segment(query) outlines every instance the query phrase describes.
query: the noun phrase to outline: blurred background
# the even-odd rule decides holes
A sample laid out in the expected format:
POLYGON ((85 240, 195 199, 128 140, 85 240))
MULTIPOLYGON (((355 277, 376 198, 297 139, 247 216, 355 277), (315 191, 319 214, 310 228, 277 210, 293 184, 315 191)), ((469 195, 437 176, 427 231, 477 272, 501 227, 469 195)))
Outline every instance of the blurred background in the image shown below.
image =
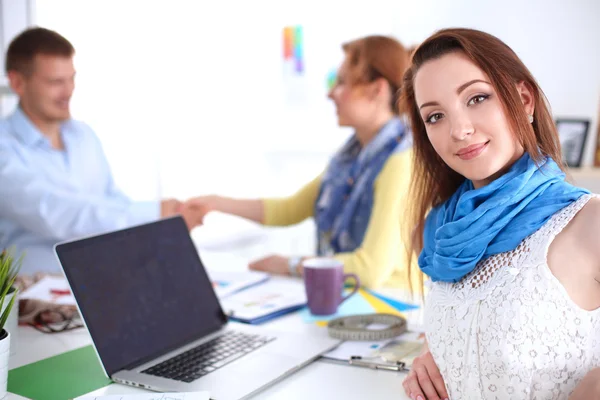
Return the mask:
MULTIPOLYGON (((470 0, 427 0, 295 1, 237 0, 216 2, 184 0, 157 1, 125 0, 0 0, 2 58, 11 39, 28 26, 37 25, 58 31, 76 47, 77 86, 72 102, 73 117, 89 124, 101 139, 119 186, 135 200, 175 197, 182 199, 208 193, 245 197, 280 196, 291 194, 322 171, 333 152, 345 141, 351 132, 337 127, 335 109, 327 98, 328 84, 342 59, 341 43, 369 34, 395 35, 406 47, 416 45, 436 30, 447 27, 472 27, 492 33, 510 45, 532 71, 550 101, 555 119, 588 121, 587 130, 573 150, 581 153, 580 162, 571 170, 575 181, 600 193, 600 163, 596 163, 600 93, 600 0, 505 1, 493 2, 470 0), (284 32, 295 33, 291 60, 285 57, 284 32)), ((247 257, 258 257, 271 252, 302 255, 314 253, 314 227, 311 220, 289 229, 263 228, 233 217, 211 215, 205 226, 195 229, 192 234, 204 248, 229 251, 247 257)), ((4 116, 13 110, 17 103, 1 77, 1 112, 4 116)))

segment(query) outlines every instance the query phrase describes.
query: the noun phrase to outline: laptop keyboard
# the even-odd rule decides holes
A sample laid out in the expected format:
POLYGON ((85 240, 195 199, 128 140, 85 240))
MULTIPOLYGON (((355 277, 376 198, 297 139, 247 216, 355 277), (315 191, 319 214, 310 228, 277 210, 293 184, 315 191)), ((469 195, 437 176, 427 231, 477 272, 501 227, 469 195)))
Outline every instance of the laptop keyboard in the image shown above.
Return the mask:
POLYGON ((228 331, 222 335, 141 372, 143 373, 190 383, 191 382, 222 367, 227 364, 263 346, 276 338, 266 336, 246 334, 240 332, 228 331))

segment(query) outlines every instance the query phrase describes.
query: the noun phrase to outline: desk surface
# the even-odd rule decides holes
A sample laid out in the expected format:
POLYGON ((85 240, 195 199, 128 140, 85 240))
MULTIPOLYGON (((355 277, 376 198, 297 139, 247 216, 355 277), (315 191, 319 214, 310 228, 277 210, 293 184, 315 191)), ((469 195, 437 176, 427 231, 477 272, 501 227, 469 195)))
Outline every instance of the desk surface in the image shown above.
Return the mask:
MULTIPOLYGON (((403 390, 402 384, 405 374, 400 372, 373 370, 337 364, 324 360, 319 360, 312 363, 288 377, 270 386, 253 397, 257 399, 340 399, 408 399, 403 390)), ((15 368, 77 348, 91 344, 91 338, 84 328, 57 334, 43 334, 29 327, 19 327, 17 354, 11 358, 10 367, 15 368)), ((266 328, 282 332, 300 332, 310 335, 327 335, 326 328, 319 327, 314 324, 306 323, 297 312, 271 321, 262 325, 266 328)), ((90 393, 94 395, 138 393, 144 390, 117 384, 113 384, 90 393)), ((23 399, 19 396, 9 395, 7 399, 12 400, 23 399)), ((417 322, 419 317, 415 315, 417 322)))

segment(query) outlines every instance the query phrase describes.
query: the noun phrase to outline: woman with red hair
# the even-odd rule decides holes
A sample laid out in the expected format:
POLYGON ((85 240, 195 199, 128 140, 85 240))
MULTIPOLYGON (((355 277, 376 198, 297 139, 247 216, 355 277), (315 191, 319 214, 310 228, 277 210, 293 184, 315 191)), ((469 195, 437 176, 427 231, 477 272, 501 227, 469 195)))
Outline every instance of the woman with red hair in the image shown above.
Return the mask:
POLYGON ((404 384, 405 391, 412 399, 588 399, 600 397, 600 198, 566 182, 558 135, 543 93, 530 72, 514 52, 498 38, 483 32, 469 29, 447 29, 434 34, 416 49, 402 87, 402 103, 411 119, 414 144, 413 178, 411 184, 410 221, 416 228, 413 246, 419 253, 419 268, 432 279, 424 311, 428 349, 415 362, 404 384))
MULTIPOLYGON (((404 73, 409 63, 409 54, 401 43, 392 37, 375 35, 356 39, 341 45, 346 56, 338 71, 336 81, 328 95, 335 105, 339 126, 352 128, 354 133, 332 158, 324 172, 302 187, 294 194, 288 197, 256 199, 237 199, 215 195, 198 197, 187 203, 208 211, 217 211, 239 216, 269 226, 291 226, 313 216, 316 222, 317 256, 332 256, 344 264, 345 272, 358 274, 363 286, 374 288, 382 286, 409 287, 412 281, 418 282, 421 274, 415 274, 412 280, 408 279, 406 253, 398 244, 406 241, 402 235, 405 207, 410 198, 406 196, 410 177, 411 151, 411 133, 406 127, 406 119, 397 112, 398 95, 404 73)), ((272 255, 251 263, 249 268, 276 274, 301 276, 303 269, 302 261, 307 254, 294 257, 272 255)))

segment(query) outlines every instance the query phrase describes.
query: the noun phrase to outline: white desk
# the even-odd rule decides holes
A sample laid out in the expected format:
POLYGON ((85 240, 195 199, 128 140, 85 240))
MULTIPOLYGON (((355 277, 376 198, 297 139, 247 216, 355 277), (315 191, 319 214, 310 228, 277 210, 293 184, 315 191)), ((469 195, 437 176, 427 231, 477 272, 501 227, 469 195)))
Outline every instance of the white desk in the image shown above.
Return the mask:
MULTIPOLYGON (((255 399, 317 399, 408 399, 401 386, 406 373, 388 371, 372 370, 365 368, 334 364, 325 360, 319 360, 314 362, 290 376, 272 385, 254 396, 255 399)), ((29 327, 20 327, 18 334, 19 345, 17 355, 11 358, 10 368, 14 368, 91 344, 91 339, 85 328, 56 334, 44 334, 29 327)), ((302 333, 308 335, 327 335, 326 329, 311 323, 306 323, 297 312, 273 320, 260 326, 278 331, 302 333)), ((113 384, 93 392, 92 395, 109 394, 121 394, 143 392, 143 390, 118 384, 113 384)), ((412 322, 420 324, 421 312, 417 310, 409 314, 409 330, 412 322)), ((23 399, 19 396, 8 395, 7 400, 23 399)), ((294 279, 292 278, 273 278, 277 279, 294 279)))

